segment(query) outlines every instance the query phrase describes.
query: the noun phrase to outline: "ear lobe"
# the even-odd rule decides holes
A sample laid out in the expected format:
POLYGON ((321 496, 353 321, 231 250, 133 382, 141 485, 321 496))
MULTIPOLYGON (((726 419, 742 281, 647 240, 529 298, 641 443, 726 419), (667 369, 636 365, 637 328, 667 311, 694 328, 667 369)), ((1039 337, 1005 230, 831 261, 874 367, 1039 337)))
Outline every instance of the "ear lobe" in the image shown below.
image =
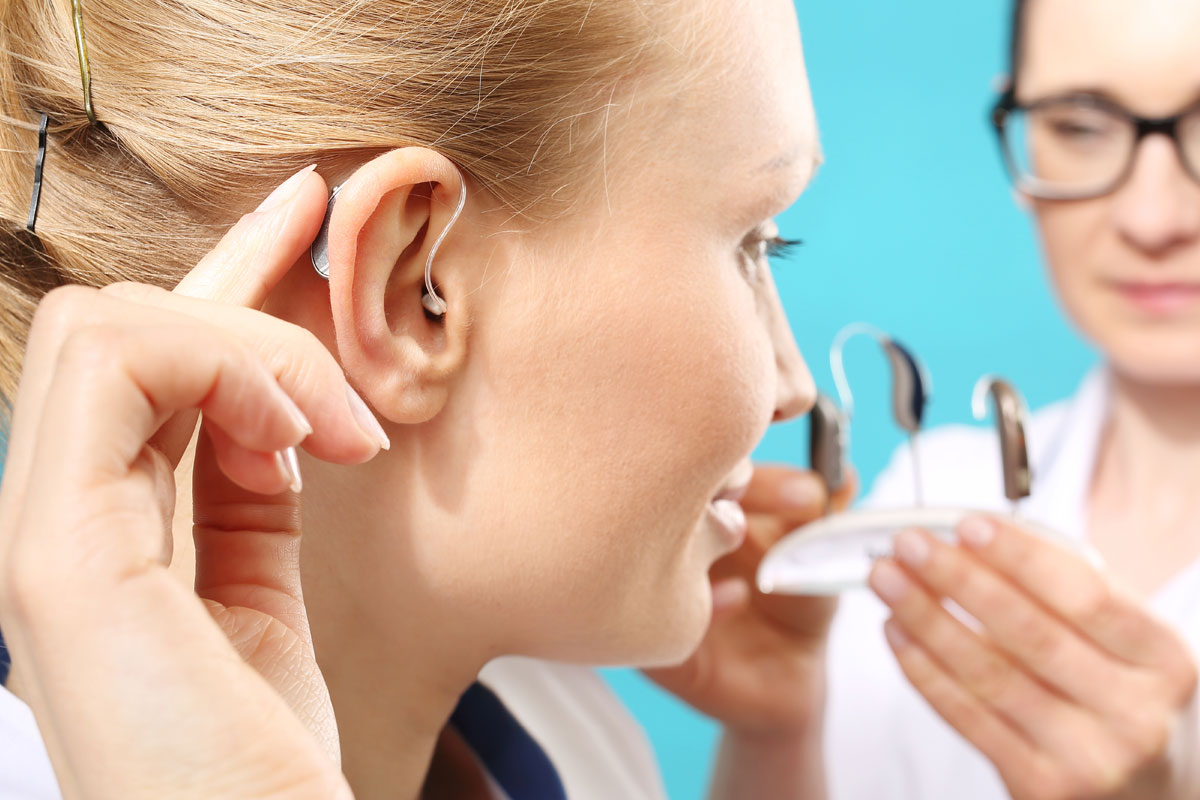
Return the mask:
POLYGON ((421 300, 425 292, 425 263, 431 249, 447 227, 458 205, 463 176, 450 161, 434 151, 415 147, 390 151, 359 168, 340 188, 329 223, 330 296, 338 353, 349 380, 381 416, 398 423, 416 424, 434 417, 445 404, 450 382, 465 362, 469 295, 462 290, 467 266, 456 260, 455 236, 448 232, 433 263, 437 291, 448 307, 441 317, 431 315, 421 300))

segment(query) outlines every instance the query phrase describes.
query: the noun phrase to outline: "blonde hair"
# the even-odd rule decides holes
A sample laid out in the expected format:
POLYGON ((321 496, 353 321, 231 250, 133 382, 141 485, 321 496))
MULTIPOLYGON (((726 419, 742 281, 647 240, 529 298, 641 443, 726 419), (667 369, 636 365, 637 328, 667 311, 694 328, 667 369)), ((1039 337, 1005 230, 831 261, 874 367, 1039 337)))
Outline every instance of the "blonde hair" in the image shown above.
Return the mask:
POLYGON ((602 122, 594 112, 609 102, 616 81, 641 63, 653 38, 641 0, 157 0, 85 0, 83 18, 98 125, 90 125, 85 115, 69 0, 5 0, 0 7, 0 356, 0 401, 13 399, 32 310, 46 291, 62 283, 104 284, 129 279, 172 287, 230 225, 284 176, 314 161, 326 175, 392 148, 410 144, 436 147, 517 213, 533 214, 568 200, 584 179, 602 122), (36 238, 23 230, 30 199, 39 113, 52 119, 36 238))

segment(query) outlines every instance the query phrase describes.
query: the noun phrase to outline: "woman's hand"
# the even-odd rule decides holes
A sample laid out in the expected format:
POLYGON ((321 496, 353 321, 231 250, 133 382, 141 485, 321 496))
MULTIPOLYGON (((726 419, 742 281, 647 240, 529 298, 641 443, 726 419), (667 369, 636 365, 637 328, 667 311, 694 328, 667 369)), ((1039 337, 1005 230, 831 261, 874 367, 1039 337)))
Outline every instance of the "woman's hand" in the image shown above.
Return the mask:
POLYGON ((65 796, 96 798, 251 798, 350 797, 336 761, 337 739, 329 698, 314 659, 298 578, 299 514, 294 446, 302 443, 314 456, 339 463, 361 463, 377 453, 382 440, 354 402, 335 360, 310 333, 255 310, 288 268, 304 255, 322 220, 326 194, 323 181, 306 170, 281 187, 257 212, 242 219, 173 293, 138 284, 55 290, 42 302, 31 329, 0 494, 0 624, 13 654, 14 672, 38 720, 65 796), (193 431, 198 409, 204 417, 194 470, 195 594, 168 575, 175 468, 193 431))
POLYGON ((994 763, 1016 800, 1044 798, 1151 798, 1169 800, 1200 797, 1197 767, 1200 757, 1196 711, 1197 667, 1186 646, 1176 634, 1079 557, 1002 521, 977 516, 960 525, 961 546, 947 544, 922 531, 905 531, 896 538, 895 559, 878 562, 871 575, 871 586, 893 612, 885 632, 904 672, 935 710, 994 763), (946 599, 954 602, 979 622, 977 627, 966 625, 942 606, 946 599))
POLYGON ((836 598, 769 596, 757 591, 755 576, 762 558, 776 542, 796 528, 823 516, 831 506, 836 511, 847 507, 855 490, 852 480, 830 501, 822 481, 815 473, 776 466, 757 466, 742 503, 747 516, 748 534, 741 548, 716 562, 709 573, 714 587, 714 614, 708 632, 695 653, 680 666, 646 671, 649 677, 702 712, 724 723, 729 728, 756 736, 789 735, 806 727, 814 709, 824 704, 823 670, 826 637, 836 606, 836 598))

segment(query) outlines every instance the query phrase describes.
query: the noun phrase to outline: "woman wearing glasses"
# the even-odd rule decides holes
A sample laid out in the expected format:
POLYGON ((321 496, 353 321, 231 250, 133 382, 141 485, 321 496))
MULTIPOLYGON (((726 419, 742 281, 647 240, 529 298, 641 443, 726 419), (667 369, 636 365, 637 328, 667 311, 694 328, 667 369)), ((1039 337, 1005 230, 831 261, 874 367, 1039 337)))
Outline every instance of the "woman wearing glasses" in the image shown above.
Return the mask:
MULTIPOLYGON (((899 535, 895 559, 876 564, 869 594, 846 597, 831 635, 831 688, 827 736, 833 797, 979 798, 1183 798, 1200 794, 1195 654, 1200 650, 1200 52, 1195 45, 1200 3, 1193 0, 1026 0, 1015 7, 1010 85, 996 104, 993 120, 1019 200, 1035 217, 1054 287, 1068 316, 1103 355, 1104 366, 1085 379, 1074 398, 1036 413, 1029 431, 1036 485, 1022 513, 1093 546, 1108 564, 1103 576, 1075 557, 997 524, 965 530, 959 547, 942 545, 916 531, 899 535), (953 600, 978 621, 967 625, 942 607, 953 600), (838 768, 850 763, 871 764, 869 769, 838 768)), ((934 430, 921 444, 929 502, 1003 510, 994 437, 980 430, 934 430)), ((899 455, 866 501, 874 505, 901 504, 913 495, 907 457, 899 455)))

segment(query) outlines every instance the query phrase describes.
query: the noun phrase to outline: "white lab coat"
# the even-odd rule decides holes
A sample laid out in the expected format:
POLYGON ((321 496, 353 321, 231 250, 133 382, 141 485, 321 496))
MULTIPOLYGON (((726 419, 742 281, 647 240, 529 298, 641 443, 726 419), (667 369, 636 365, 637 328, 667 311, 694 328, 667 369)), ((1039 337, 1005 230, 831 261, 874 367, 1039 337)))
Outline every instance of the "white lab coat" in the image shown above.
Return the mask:
MULTIPOLYGON (((997 800, 1008 797, 991 764, 934 714, 904 679, 881 634, 887 609, 867 591, 845 594, 831 634, 826 754, 832 800, 997 800)), ((488 666, 481 676, 544 748, 561 773, 570 800, 664 800, 665 792, 643 730, 594 671, 586 668, 506 657, 488 666)), ((1036 412, 1027 433, 1034 476, 1033 495, 1022 503, 1021 514, 1079 540, 1085 536, 1086 496, 1106 411, 1107 383, 1103 371, 1090 374, 1073 398, 1036 412)), ((1005 511, 998 444, 992 429, 948 425, 922 435, 918 444, 927 504, 1005 511)), ((57 798, 28 710, 0 689, 0 798, 57 798)), ((1152 609, 1179 629, 1194 651, 1200 654, 1200 564, 1190 564, 1151 599, 1152 609)), ((873 507, 912 505, 914 494, 910 454, 905 445, 878 479, 863 505, 873 507)), ((788 798, 746 798, 750 800, 784 800, 788 798)))

